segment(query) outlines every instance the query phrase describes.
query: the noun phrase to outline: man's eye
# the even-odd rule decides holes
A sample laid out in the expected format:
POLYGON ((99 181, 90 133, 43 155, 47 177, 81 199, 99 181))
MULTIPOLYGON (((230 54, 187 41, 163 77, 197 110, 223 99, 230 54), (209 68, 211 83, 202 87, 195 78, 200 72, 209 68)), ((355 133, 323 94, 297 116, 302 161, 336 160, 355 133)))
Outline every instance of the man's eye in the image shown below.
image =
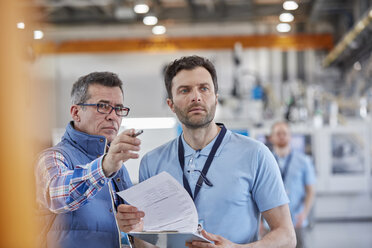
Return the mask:
POLYGON ((99 102, 98 107, 104 109, 109 109, 109 105, 104 103, 100 103, 99 102))
POLYGON ((202 91, 207 91, 208 89, 208 87, 202 87, 202 91))
POLYGON ((179 92, 183 93, 187 93, 189 91, 187 89, 183 89, 179 92))

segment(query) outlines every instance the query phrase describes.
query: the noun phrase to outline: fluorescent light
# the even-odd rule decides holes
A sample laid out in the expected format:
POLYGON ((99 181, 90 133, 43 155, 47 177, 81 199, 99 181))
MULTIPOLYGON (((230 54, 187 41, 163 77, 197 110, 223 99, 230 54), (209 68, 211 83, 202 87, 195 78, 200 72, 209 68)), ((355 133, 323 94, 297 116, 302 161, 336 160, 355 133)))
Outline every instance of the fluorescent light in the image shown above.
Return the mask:
POLYGON ((158 26, 154 26, 152 29, 153 34, 157 35, 161 35, 165 33, 166 32, 166 28, 165 27, 161 25, 156 25, 158 26))
POLYGON ((156 25, 158 21, 158 18, 155 16, 146 16, 145 18, 144 16, 143 23, 146 25, 156 25))
POLYGON ((283 8, 286 10, 296 10, 298 8, 298 4, 294 1, 285 1, 283 4, 283 8))
POLYGON ((177 122, 175 118, 171 117, 164 117, 160 118, 124 118, 122 124, 122 126, 126 128, 145 129, 158 129, 173 128, 175 127, 177 122))
POLYGON ((359 61, 358 61, 353 64, 353 68, 358 71, 360 71, 362 69, 361 65, 359 61))
POLYGON ((294 16, 290 13, 283 13, 279 16, 279 20, 282 22, 292 22, 294 20, 294 16))
POLYGON ((42 39, 44 35, 44 33, 40 30, 35 30, 34 33, 34 39, 42 39))
POLYGON ((25 28, 25 24, 23 22, 19 22, 18 24, 17 22, 17 28, 20 29, 24 29, 25 28))
POLYGON ((281 23, 277 25, 276 28, 278 32, 289 32, 291 30, 291 26, 289 24, 285 23, 281 23))
POLYGON ((138 14, 144 14, 148 12, 149 10, 149 6, 146 4, 138 4, 134 6, 134 12, 138 14))

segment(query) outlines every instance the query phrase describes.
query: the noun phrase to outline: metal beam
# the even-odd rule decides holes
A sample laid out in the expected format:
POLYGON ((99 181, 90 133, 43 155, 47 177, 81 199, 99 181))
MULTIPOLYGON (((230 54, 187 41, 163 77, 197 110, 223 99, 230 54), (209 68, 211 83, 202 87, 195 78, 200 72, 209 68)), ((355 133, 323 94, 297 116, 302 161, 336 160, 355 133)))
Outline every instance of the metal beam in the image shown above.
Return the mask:
POLYGON ((52 54, 75 53, 129 52, 138 51, 171 51, 188 49, 232 49, 237 42, 241 43, 244 48, 258 48, 263 47, 271 49, 292 50, 319 49, 323 50, 325 49, 330 50, 333 46, 333 42, 332 35, 328 34, 300 34, 298 35, 262 35, 240 36, 217 36, 164 38, 164 37, 136 39, 91 40, 69 41, 56 43, 52 42, 45 42, 35 43, 33 48, 36 54, 52 54))

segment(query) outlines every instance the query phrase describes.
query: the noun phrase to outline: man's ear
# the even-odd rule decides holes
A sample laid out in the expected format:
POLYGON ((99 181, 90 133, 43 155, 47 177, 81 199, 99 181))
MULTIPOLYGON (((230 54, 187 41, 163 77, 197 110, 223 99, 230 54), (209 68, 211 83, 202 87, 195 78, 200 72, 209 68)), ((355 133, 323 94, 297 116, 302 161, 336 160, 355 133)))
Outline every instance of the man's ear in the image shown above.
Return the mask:
POLYGON ((216 102, 216 106, 218 104, 218 100, 219 94, 218 93, 214 95, 216 95, 216 101, 215 99, 216 102))
POLYGON ((176 112, 174 110, 174 104, 172 99, 168 98, 167 99, 167 103, 169 107, 172 111, 172 112, 176 112))
POLYGON ((80 122, 79 109, 80 108, 76 105, 72 105, 70 109, 70 113, 72 118, 74 122, 80 122))

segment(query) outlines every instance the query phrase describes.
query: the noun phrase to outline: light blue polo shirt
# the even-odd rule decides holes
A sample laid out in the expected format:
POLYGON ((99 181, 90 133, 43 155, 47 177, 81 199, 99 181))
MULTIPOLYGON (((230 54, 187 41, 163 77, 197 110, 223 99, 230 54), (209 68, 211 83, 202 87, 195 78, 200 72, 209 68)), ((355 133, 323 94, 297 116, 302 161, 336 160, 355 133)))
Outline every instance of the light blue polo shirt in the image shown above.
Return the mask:
MULTIPOLYGON (((284 181, 284 185, 290 201, 289 206, 291 214, 292 221, 295 226, 296 222, 296 217, 299 213, 303 211, 304 207, 304 199, 306 195, 305 186, 308 185, 315 185, 316 179, 314 167, 309 157, 301 152, 296 151, 292 151, 292 156, 289 163, 286 175, 284 181)), ((303 227, 308 226, 308 220, 303 221, 303 227)), ((287 160, 289 156, 281 159, 287 160)), ((285 164, 285 162, 282 163, 285 164)))
MULTIPOLYGON (((219 235, 239 244, 249 243, 257 240, 260 212, 288 203, 288 198, 285 191, 277 164, 272 154, 265 145, 252 139, 227 130, 226 134, 216 153, 213 161, 207 174, 207 178, 213 183, 212 188, 203 183, 195 202, 199 217, 199 221, 206 231, 219 235)), ((183 186, 183 177, 178 158, 178 138, 177 138, 149 152, 142 158, 139 173, 139 182, 143 181, 163 171, 168 172, 183 186)), ((200 151, 195 151, 182 139, 185 152, 185 166, 184 171, 193 192, 200 173, 196 171, 202 169, 216 138, 200 151)))

